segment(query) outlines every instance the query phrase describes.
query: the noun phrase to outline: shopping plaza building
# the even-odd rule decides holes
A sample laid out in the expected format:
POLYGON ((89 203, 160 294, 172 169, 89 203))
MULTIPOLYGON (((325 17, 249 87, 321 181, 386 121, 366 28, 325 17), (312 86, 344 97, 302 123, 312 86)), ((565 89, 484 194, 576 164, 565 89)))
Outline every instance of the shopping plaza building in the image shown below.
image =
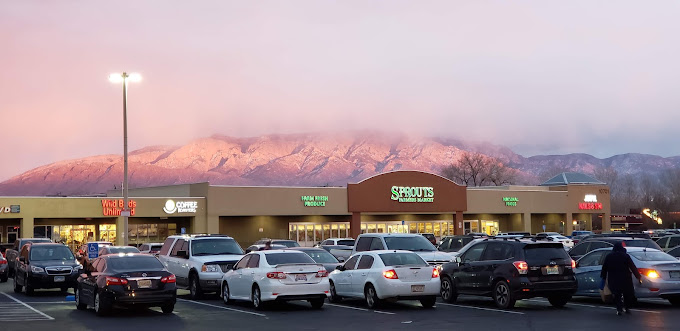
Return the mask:
POLYGON ((551 231, 569 234, 575 230, 610 230, 610 195, 608 186, 580 173, 563 173, 538 186, 464 187, 437 175, 415 171, 397 171, 378 175, 345 187, 248 187, 212 185, 204 183, 130 189, 128 233, 124 233, 123 201, 121 191, 111 191, 103 197, 0 197, 0 242, 12 242, 19 237, 47 237, 75 248, 88 241, 101 240, 122 243, 126 234, 130 243, 161 242, 169 235, 183 233, 218 233, 233 236, 243 247, 261 238, 287 238, 297 240, 302 246, 309 246, 331 237, 356 237, 361 233, 433 233, 439 238, 447 235, 481 232, 492 234, 504 232, 536 232, 551 231))

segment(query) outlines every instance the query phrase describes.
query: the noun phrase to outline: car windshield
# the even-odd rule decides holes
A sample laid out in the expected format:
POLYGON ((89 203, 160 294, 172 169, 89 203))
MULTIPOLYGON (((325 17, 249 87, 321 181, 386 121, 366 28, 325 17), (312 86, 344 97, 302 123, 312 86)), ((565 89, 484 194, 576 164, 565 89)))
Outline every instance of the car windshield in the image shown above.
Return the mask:
POLYGON ((417 254, 413 253, 384 253, 379 255, 385 266, 397 266, 406 265, 425 266, 429 265, 417 254))
POLYGON ((217 239, 209 239, 191 240, 191 251, 193 256, 210 255, 242 255, 243 253, 241 248, 235 240, 226 238, 221 238, 217 239))
POLYGON ((310 256, 306 254, 296 253, 273 253, 269 254, 264 254, 269 265, 289 264, 296 263, 317 263, 310 256))
POLYGON ((315 262, 320 263, 339 263, 339 261, 331 254, 325 250, 304 250, 303 252, 312 258, 315 262))
POLYGON ((452 238, 450 243, 449 250, 453 251, 457 251, 472 241, 473 238, 469 237, 455 237, 453 238, 452 238))
POLYGON ((54 260, 65 261, 70 261, 75 259, 73 253, 65 246, 47 246, 39 247, 33 246, 30 251, 30 260, 35 261, 50 261, 54 260))
POLYGON ((353 246, 355 245, 355 241, 353 240, 338 240, 337 243, 337 245, 340 245, 353 246))
POLYGON ((659 251, 655 251, 649 250, 651 251, 644 251, 630 252, 629 255, 640 261, 672 261, 677 262, 678 260, 674 257, 666 253, 659 251))
POLYGON ((140 252, 137 248, 133 247, 110 247, 108 249, 111 254, 124 253, 138 253, 140 252))
POLYGON ((384 238, 387 245, 387 249, 392 250, 398 250, 421 251, 435 251, 435 249, 431 242, 422 236, 411 236, 407 237, 393 236, 386 236, 384 238))
POLYGON ((163 270, 164 268, 161 262, 157 258, 150 256, 138 255, 140 256, 117 257, 113 257, 109 258, 107 262, 107 266, 113 270, 118 271, 148 271, 163 270))
POLYGON ((643 239, 639 240, 628 240, 624 241, 626 247, 637 247, 652 248, 661 250, 660 246, 657 243, 650 239, 643 239))
POLYGON ((276 244, 285 246, 290 248, 291 247, 300 247, 299 243, 295 242, 297 241, 283 240, 285 241, 272 241, 272 244, 276 244))

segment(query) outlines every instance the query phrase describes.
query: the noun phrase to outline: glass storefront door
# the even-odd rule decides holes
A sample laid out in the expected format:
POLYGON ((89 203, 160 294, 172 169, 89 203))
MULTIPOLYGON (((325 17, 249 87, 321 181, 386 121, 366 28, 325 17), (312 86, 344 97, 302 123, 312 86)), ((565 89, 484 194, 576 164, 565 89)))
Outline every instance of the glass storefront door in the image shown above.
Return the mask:
POLYGON ((498 234, 499 230, 499 222, 495 220, 487 221, 489 220, 482 220, 481 222, 482 228, 482 232, 483 232, 489 235, 494 236, 498 234))

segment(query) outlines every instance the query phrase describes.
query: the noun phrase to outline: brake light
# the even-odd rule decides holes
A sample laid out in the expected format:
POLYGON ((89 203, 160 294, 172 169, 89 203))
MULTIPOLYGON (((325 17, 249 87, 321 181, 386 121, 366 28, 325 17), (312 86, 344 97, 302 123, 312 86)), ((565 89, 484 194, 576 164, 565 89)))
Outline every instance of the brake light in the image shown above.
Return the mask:
POLYGON ((519 274, 527 274, 528 272, 528 265, 526 262, 522 261, 514 261, 513 264, 517 270, 519 274))
POLYGON ((646 276, 650 278, 658 278, 660 277, 659 273, 655 270, 654 269, 642 268, 638 268, 639 273, 646 276))
POLYGON ((7 261, 5 260, 0 260, 0 265, 7 264, 7 261))
POLYGON ((387 271, 383 271, 383 276, 388 279, 398 279, 398 278, 397 274, 395 270, 385 270, 387 271))
POLYGON ((107 286, 112 285, 127 285, 128 283, 127 279, 115 277, 108 277, 107 275, 106 280, 106 284, 107 286))
POLYGON ((623 241, 621 242, 622 246, 622 247, 626 247, 626 245, 625 241, 623 241))
POLYGON ((176 277, 173 273, 172 275, 161 278, 161 283, 176 283, 176 277))
POLYGON ((315 277, 321 278, 322 277, 327 277, 328 275, 328 274, 327 270, 323 269, 324 270, 319 270, 316 275, 315 277))
POLYGON ((576 268, 576 261, 572 259, 571 261, 571 265, 572 269, 576 268))
POLYGON ((436 266, 435 268, 433 268, 432 274, 432 278, 438 278, 440 274, 439 270, 436 266))
POLYGON ((286 279, 287 277, 285 273, 281 272, 271 272, 267 273, 267 278, 274 279, 286 279))

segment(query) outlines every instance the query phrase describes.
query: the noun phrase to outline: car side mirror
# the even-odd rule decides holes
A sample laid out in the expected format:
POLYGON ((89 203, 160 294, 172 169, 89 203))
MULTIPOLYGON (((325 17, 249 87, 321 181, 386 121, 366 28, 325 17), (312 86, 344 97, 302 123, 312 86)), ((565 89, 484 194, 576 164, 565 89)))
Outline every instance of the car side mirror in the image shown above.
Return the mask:
POLYGON ((336 259, 340 262, 345 262, 345 258, 343 257, 339 257, 336 259))
POLYGON ((26 261, 25 257, 24 256, 20 256, 22 257, 19 257, 19 261, 25 263, 26 261))
POLYGON ((188 252, 185 250, 180 250, 178 251, 177 252, 177 256, 183 258, 188 258, 188 252))
POLYGON ((336 270, 344 271, 345 270, 344 265, 338 265, 336 268, 336 270))
POLYGON ((460 264, 462 263, 462 259, 458 256, 456 256, 455 258, 454 256, 453 262, 460 264))

